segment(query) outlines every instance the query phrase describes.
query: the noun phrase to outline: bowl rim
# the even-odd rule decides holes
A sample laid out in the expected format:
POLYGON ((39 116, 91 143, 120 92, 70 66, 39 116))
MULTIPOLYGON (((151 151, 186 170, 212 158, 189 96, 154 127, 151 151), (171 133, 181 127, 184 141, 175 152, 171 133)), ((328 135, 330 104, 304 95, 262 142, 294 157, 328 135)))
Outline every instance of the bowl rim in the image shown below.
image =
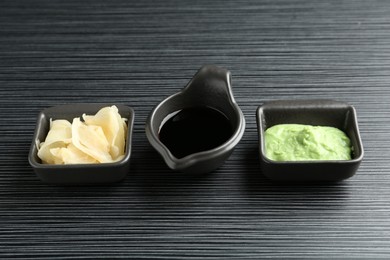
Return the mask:
MULTIPOLYGON (((232 150, 240 141, 243 135, 244 135, 246 123, 244 114, 234 99, 230 99, 229 103, 233 108, 239 122, 233 134, 222 144, 211 149, 190 154, 181 158, 174 156, 168 148, 158 137, 158 133, 155 132, 153 128, 153 123, 156 119, 156 115, 166 103, 185 94, 185 89, 184 89, 167 97, 159 103, 153 108, 146 121, 145 128, 146 135, 150 143, 161 155, 168 166, 172 169, 181 170, 189 167, 199 162, 207 161, 220 155, 232 150)), ((171 115, 169 114, 164 117, 164 120, 171 115)), ((172 112, 176 113, 182 109, 172 112)))
MULTIPOLYGON (((131 156, 132 136, 133 129, 134 125, 134 109, 126 105, 118 103, 69 103, 60 105, 48 107, 39 112, 36 121, 35 129, 29 151, 28 158, 29 164, 35 169, 70 169, 100 169, 124 166, 129 162, 131 156), (100 109, 107 106, 113 106, 113 105, 117 106, 119 110, 126 110, 130 116, 126 117, 127 123, 126 141, 124 158, 120 160, 114 162, 91 164, 86 163, 78 164, 45 164, 40 162, 35 159, 36 154, 38 150, 37 148, 38 136, 42 130, 41 122, 43 117, 46 117, 46 113, 54 109, 65 109, 74 108, 74 106, 78 106, 85 107, 88 109, 96 108, 96 112, 100 109)), ((87 113, 84 111, 80 111, 80 114, 87 113)), ((47 132, 45 136, 46 139, 47 132)))
POLYGON ((299 99, 297 100, 277 100, 269 101, 265 102, 257 108, 256 113, 256 117, 258 133, 259 143, 259 147, 261 158, 263 162, 268 164, 283 165, 303 165, 307 164, 311 165, 318 164, 355 164, 361 162, 364 156, 364 151, 358 124, 356 109, 351 105, 345 102, 327 99, 299 99), (274 108, 281 108, 281 105, 288 102, 289 104, 289 108, 300 109, 305 109, 309 108, 322 109, 317 105, 324 104, 350 109, 351 113, 353 125, 353 129, 356 135, 357 145, 359 146, 360 154, 356 157, 352 159, 348 160, 310 160, 288 161, 276 161, 271 159, 266 156, 265 151, 265 146, 264 133, 266 129, 264 129, 263 120, 263 113, 265 109, 274 108))

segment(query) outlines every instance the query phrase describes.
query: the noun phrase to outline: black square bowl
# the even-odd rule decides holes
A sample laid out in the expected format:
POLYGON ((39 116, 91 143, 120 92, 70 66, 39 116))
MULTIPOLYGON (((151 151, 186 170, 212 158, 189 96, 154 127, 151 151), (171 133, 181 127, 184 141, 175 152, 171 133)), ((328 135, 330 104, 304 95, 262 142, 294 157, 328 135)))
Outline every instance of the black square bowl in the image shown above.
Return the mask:
POLYGON ((343 102, 328 100, 279 100, 265 103, 257 109, 257 121, 259 140, 260 163, 263 174, 270 179, 276 181, 309 182, 324 181, 340 181, 348 178, 354 175, 358 168, 362 160, 364 152, 358 127, 356 112, 354 107, 343 102), (302 124, 335 127, 345 132, 350 139, 353 147, 352 160, 328 160, 324 161, 320 160, 310 161, 275 161, 267 158, 265 154, 264 133, 267 129, 278 124, 302 124))
POLYGON ((64 185, 80 185, 105 184, 117 182, 125 178, 130 166, 130 161, 132 134, 134 119, 134 112, 132 108, 122 105, 116 105, 122 118, 127 118, 128 129, 126 134, 125 155, 123 159, 117 162, 110 163, 90 164, 75 164, 61 165, 43 164, 37 155, 38 149, 37 145, 45 140, 50 126, 50 119, 65 119, 71 122, 75 117, 79 117, 84 113, 88 115, 95 115, 101 108, 114 105, 112 104, 104 104, 88 103, 82 104, 74 104, 62 105, 48 108, 42 111, 38 116, 37 123, 28 158, 30 163, 39 179, 46 183, 64 185))

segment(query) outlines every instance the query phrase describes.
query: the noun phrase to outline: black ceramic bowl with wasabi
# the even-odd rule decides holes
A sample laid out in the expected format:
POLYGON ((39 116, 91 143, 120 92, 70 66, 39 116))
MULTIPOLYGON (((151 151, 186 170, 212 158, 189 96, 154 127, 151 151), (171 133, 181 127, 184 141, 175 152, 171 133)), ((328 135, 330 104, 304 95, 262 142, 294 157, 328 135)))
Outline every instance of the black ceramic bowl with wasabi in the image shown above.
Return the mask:
POLYGON ((261 170, 264 175, 270 179, 276 181, 291 181, 295 182, 318 181, 340 181, 352 177, 356 172, 363 158, 364 153, 358 126, 356 112, 353 106, 343 102, 328 100, 280 100, 267 102, 258 107, 256 115, 257 121, 259 140, 259 151, 261 170), (318 126, 328 126, 337 128, 344 132, 350 139, 352 148, 351 160, 314 160, 280 161, 273 160, 266 156, 265 137, 264 132, 271 127, 280 124, 298 124, 318 126))
POLYGON ((65 119, 71 122, 74 117, 79 117, 84 113, 88 115, 92 115, 98 112, 102 108, 116 104, 77 103, 52 107, 45 109, 38 115, 36 127, 30 150, 28 159, 38 178, 44 182, 49 184, 68 185, 90 185, 97 184, 102 185, 120 181, 125 178, 129 170, 130 164, 131 145, 132 137, 132 132, 134 120, 134 112, 132 108, 122 105, 116 105, 118 112, 122 118, 126 119, 127 123, 127 131, 125 134, 125 147, 124 156, 121 160, 109 163, 77 164, 44 164, 38 156, 38 144, 44 141, 48 133, 50 126, 50 120, 65 119))

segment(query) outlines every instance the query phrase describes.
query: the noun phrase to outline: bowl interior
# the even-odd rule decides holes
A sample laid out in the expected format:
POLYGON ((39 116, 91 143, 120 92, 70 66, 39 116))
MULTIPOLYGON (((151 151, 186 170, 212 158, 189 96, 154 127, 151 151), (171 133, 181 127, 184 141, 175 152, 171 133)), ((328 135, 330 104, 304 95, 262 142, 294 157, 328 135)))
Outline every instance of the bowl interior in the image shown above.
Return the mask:
POLYGON ((351 140, 353 148, 352 160, 360 160, 363 154, 363 150, 357 123, 355 108, 343 102, 327 101, 317 100, 319 101, 282 101, 266 103, 258 110, 259 130, 261 141, 261 152, 265 157, 264 142, 264 131, 273 126, 279 124, 303 124, 323 126, 331 126, 344 131, 351 140))
MULTIPOLYGON (((54 120, 59 119, 65 119, 71 122, 75 117, 79 117, 83 114, 92 115, 96 114, 101 108, 108 106, 112 106, 112 104, 72 104, 70 105, 64 105, 47 108, 40 113, 38 117, 34 136, 30 151, 29 158, 31 164, 35 167, 40 167, 53 168, 60 167, 64 168, 101 167, 106 167, 114 163, 100 164, 84 164, 62 165, 52 165, 42 164, 41 160, 37 155, 38 150, 37 148, 37 144, 44 141, 50 128, 50 119, 54 120)), ((133 110, 129 107, 122 105, 116 105, 122 118, 126 118, 127 120, 128 129, 126 134, 125 155, 124 159, 116 163, 120 163, 129 159, 131 147, 131 134, 133 126, 134 116, 133 110)))

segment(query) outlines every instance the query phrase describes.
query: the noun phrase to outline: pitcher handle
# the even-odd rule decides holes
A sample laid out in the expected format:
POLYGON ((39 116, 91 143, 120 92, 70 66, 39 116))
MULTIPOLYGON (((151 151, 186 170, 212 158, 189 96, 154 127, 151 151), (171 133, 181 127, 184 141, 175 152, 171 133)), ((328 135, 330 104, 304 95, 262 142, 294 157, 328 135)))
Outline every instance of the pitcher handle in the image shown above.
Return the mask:
POLYGON ((187 85, 183 91, 192 96, 202 97, 202 95, 208 95, 208 97, 218 98, 227 99, 234 103, 235 103, 234 97, 232 92, 231 81, 231 74, 229 70, 213 65, 203 65, 198 71, 187 85))

